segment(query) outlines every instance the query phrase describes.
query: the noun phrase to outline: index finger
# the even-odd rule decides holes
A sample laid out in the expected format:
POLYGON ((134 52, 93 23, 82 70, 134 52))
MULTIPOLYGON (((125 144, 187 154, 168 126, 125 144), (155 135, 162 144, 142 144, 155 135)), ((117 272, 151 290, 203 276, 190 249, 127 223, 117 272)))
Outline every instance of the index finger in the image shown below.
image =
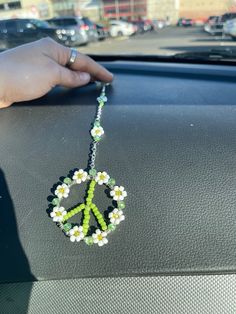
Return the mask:
MULTIPOLYGON (((113 74, 89 57, 85 55, 78 52, 77 51, 77 56, 74 63, 69 67, 73 70, 75 70, 89 73, 94 79, 99 81, 106 82, 111 82, 113 79, 113 74)), ((69 56, 70 58, 70 53, 69 56)))
MULTIPOLYGON (((102 66, 93 60, 89 57, 77 51, 77 56, 74 63, 70 66, 70 69, 77 71, 86 72, 88 73, 96 80, 104 82, 111 82, 113 79, 113 74, 107 70, 102 66)), ((47 55, 48 55, 52 58, 58 63, 63 66, 66 66, 70 58, 71 53, 71 49, 60 44, 52 40, 47 40, 47 44, 45 48, 47 49, 47 55)))

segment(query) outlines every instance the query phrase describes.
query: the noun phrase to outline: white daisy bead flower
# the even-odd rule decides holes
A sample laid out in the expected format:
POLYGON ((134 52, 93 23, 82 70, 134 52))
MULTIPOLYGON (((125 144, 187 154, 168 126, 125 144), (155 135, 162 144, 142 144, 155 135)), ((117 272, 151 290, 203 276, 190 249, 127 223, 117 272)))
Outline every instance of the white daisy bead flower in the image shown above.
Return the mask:
POLYGON ((101 137, 104 133, 104 129, 100 126, 94 126, 92 130, 91 129, 91 133, 92 137, 101 137))
POLYGON ((70 191, 68 186, 67 185, 63 183, 63 184, 58 186, 56 189, 55 194, 59 199, 63 198, 67 198, 69 194, 70 191))
POLYGON ((78 169, 80 170, 74 172, 72 179, 78 184, 79 184, 86 181, 88 177, 88 173, 82 169, 78 169))
POLYGON ((53 219, 54 222, 59 222, 63 221, 63 217, 67 214, 67 212, 64 207, 60 207, 56 206, 58 207, 54 207, 52 213, 51 211, 50 215, 53 219))
POLYGON ((123 186, 115 186, 113 190, 110 191, 110 194, 113 198, 113 200, 118 201, 123 201, 126 196, 127 198, 127 192, 125 191, 123 186))
POLYGON ((108 243, 108 241, 106 237, 107 237, 107 232, 103 232, 99 229, 98 228, 94 234, 92 234, 93 242, 98 244, 98 246, 103 246, 103 245, 108 243))
POLYGON ((112 224, 117 225, 122 221, 126 218, 125 217, 122 210, 115 208, 109 215, 110 221, 112 224))
POLYGON ((70 230, 68 234, 70 237, 70 241, 73 242, 77 241, 77 242, 81 241, 84 237, 83 231, 83 227, 81 225, 80 227, 76 226, 74 227, 70 230))
POLYGON ((108 182, 110 178, 110 176, 106 173, 108 172, 104 172, 105 171, 101 172, 98 172, 95 178, 95 181, 100 185, 108 183, 108 182))

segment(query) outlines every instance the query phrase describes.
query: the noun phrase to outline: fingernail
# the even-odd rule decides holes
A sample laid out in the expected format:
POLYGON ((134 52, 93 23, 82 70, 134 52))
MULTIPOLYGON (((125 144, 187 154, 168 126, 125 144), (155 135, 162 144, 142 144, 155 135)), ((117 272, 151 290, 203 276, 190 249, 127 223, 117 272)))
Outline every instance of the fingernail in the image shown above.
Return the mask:
POLYGON ((91 75, 85 72, 82 72, 79 74, 81 81, 85 81, 88 82, 89 81, 91 77, 89 76, 91 75))

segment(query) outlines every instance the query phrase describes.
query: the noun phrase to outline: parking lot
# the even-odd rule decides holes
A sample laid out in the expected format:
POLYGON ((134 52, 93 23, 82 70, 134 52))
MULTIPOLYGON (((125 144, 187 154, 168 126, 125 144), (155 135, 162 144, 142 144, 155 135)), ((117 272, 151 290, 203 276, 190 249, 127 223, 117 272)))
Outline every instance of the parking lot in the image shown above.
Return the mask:
POLYGON ((123 37, 115 39, 108 39, 104 41, 89 44, 88 46, 83 47, 79 47, 79 50, 84 53, 91 54, 152 54, 169 55, 181 52, 190 51, 205 51, 211 49, 222 47, 236 48, 236 43, 230 38, 219 36, 213 36, 203 31, 202 27, 181 28, 177 27, 167 27, 156 32, 154 31, 143 34, 137 35, 127 38, 123 37))

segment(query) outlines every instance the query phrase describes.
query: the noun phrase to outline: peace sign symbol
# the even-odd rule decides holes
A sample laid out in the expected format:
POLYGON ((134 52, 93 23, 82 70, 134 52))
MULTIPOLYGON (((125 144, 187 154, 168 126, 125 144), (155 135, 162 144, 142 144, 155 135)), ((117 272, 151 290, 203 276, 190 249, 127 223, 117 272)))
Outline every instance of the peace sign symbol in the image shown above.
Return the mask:
POLYGON ((72 242, 84 240, 89 245, 96 243, 100 246, 108 243, 107 236, 110 232, 114 230, 119 223, 125 219, 122 209, 125 208, 124 198, 127 196, 127 192, 125 191, 123 186, 115 186, 115 180, 111 178, 106 172, 98 172, 94 169, 90 170, 89 175, 84 169, 80 169, 74 172, 72 179, 68 177, 64 179, 62 184, 58 185, 54 193, 57 197, 52 200, 52 205, 55 206, 50 214, 50 215, 57 224, 64 232, 69 237, 72 242), (94 191, 97 184, 100 185, 106 185, 110 190, 110 195, 117 205, 109 215, 109 224, 107 224, 103 216, 93 201, 94 197, 94 191), (80 184, 85 181, 89 181, 89 184, 86 196, 85 202, 74 207, 68 211, 63 207, 61 205, 62 200, 68 197, 72 186, 80 184), (100 227, 91 236, 87 236, 90 226, 89 224, 91 216, 91 212, 95 217, 100 227), (77 225, 73 225, 67 221, 80 212, 84 213, 82 224, 81 226, 77 225))

